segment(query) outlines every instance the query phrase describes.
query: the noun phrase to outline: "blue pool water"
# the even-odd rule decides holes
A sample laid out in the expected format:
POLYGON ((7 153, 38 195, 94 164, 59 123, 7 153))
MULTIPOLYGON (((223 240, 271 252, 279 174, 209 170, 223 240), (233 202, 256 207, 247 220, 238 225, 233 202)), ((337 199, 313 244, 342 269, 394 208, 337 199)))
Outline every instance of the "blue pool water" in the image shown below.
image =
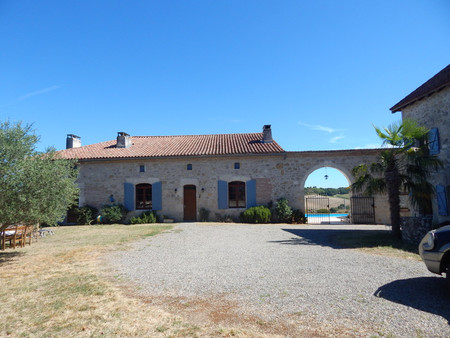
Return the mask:
MULTIPOLYGON (((304 216, 309 217, 326 217, 329 215, 327 214, 307 214, 304 216)), ((330 217, 344 217, 348 216, 348 214, 329 214, 330 217)))

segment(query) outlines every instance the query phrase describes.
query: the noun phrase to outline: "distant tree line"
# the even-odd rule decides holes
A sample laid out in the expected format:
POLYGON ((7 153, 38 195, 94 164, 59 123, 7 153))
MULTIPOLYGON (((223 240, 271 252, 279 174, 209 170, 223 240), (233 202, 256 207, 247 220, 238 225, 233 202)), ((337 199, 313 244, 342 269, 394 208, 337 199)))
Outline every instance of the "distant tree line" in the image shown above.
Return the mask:
POLYGON ((313 187, 305 187, 305 195, 316 195, 329 196, 333 196, 339 194, 348 194, 350 190, 350 187, 329 188, 320 188, 315 186, 313 187))

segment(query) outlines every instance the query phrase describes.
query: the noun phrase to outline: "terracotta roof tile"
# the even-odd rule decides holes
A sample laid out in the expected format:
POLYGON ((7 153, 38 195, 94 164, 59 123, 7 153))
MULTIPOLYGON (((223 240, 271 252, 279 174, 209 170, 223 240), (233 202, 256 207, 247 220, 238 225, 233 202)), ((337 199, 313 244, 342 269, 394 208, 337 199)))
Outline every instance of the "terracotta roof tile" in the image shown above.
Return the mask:
POLYGON ((116 148, 116 140, 108 141, 80 147, 62 150, 58 152, 63 158, 80 159, 78 160, 101 159, 142 158, 165 157, 190 156, 225 155, 248 154, 261 154, 284 153, 284 149, 279 146, 274 140, 273 143, 262 143, 262 133, 250 133, 246 134, 229 134, 207 135, 165 136, 131 136, 132 145, 128 148, 116 148))
POLYGON ((442 89, 447 86, 450 86, 450 65, 446 67, 422 85, 415 90, 400 101, 391 108, 389 109, 394 113, 400 111, 405 107, 429 95, 442 89))

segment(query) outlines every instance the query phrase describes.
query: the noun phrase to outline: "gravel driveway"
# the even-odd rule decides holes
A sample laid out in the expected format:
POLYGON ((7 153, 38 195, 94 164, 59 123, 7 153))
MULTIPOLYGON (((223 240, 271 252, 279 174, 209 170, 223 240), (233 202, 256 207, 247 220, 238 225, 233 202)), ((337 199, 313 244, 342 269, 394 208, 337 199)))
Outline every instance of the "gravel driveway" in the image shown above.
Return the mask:
POLYGON ((450 293, 445 289, 444 278, 429 273, 422 262, 412 260, 374 255, 355 250, 337 247, 329 239, 336 231, 349 230, 359 231, 372 230, 384 230, 385 226, 329 225, 224 225, 185 223, 177 225, 169 232, 134 243, 132 250, 115 252, 109 259, 115 270, 138 285, 141 292, 151 297, 184 297, 188 299, 207 299, 219 296, 236 303, 242 316, 256 316, 262 320, 273 321, 289 320, 291 324, 297 321, 299 326, 309 323, 325 328, 341 327, 343 336, 347 334, 365 336, 391 335, 404 337, 425 336, 450 336, 450 293))

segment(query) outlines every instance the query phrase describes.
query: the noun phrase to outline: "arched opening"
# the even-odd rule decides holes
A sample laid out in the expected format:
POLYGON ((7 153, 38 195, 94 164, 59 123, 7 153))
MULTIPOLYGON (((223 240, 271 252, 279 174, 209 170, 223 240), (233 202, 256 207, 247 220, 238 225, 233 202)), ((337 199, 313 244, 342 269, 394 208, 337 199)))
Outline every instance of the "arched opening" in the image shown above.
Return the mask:
POLYGON ((305 206, 305 213, 308 218, 308 223, 313 224, 329 224, 337 222, 349 222, 350 218, 350 201, 351 193, 349 187, 351 184, 349 177, 344 171, 330 166, 320 166, 322 167, 312 169, 306 178, 304 184, 305 206))

